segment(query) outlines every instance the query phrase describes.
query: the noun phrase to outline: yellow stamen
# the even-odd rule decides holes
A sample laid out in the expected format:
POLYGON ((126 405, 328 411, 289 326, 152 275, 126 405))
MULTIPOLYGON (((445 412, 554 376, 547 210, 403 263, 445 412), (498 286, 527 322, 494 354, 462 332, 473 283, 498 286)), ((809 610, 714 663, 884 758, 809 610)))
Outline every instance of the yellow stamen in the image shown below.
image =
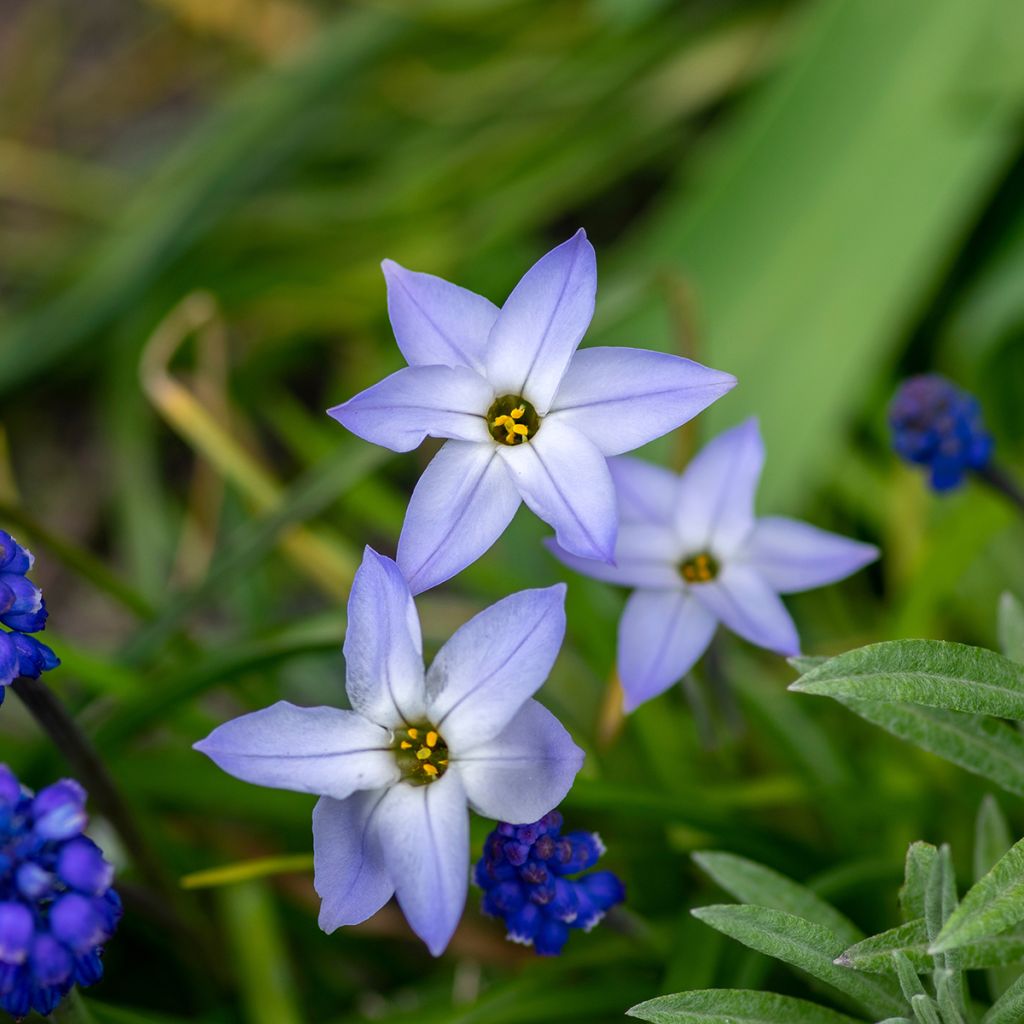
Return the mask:
POLYGON ((427 763, 422 765, 423 771, 430 776, 434 776, 439 775, 438 768, 431 764, 427 763))
POLYGON ((514 424, 510 429, 511 433, 526 437, 528 435, 529 431, 526 425, 522 424, 514 424))
POLYGON ((520 406, 510 411, 510 416, 513 420, 517 420, 521 418, 525 413, 525 407, 520 406))
POLYGON ((401 749, 406 750, 411 749, 412 745, 409 741, 401 741, 400 746, 401 749))
POLYGON ((419 730, 415 728, 410 728, 407 730, 408 736, 412 739, 417 739, 419 734, 419 730))
POLYGON ((416 754, 417 759, 422 760, 426 760, 430 758, 432 752, 428 749, 424 747, 418 750, 416 754))
POLYGON ((426 745, 431 748, 435 747, 437 743, 438 739, 438 735, 436 731, 431 731, 427 733, 426 740, 426 745))

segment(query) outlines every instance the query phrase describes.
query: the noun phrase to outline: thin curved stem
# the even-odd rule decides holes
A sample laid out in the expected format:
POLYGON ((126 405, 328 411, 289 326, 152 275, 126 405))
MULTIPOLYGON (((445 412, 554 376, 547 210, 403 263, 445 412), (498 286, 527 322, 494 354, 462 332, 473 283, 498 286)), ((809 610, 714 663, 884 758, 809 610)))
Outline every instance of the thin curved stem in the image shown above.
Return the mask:
POLYGON ((992 464, 983 469, 976 471, 976 475, 989 486, 1000 493, 1024 512, 1024 490, 1020 485, 1003 467, 992 464))

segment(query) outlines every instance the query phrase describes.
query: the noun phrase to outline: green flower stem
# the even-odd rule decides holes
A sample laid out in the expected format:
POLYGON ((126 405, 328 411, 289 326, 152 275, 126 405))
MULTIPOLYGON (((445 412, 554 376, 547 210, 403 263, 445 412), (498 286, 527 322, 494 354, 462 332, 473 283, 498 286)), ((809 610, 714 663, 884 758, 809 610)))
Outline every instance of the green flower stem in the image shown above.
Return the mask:
POLYGON ((1003 467, 994 464, 977 471, 977 476, 987 485, 1000 493, 1024 512, 1024 490, 1018 483, 1003 467))

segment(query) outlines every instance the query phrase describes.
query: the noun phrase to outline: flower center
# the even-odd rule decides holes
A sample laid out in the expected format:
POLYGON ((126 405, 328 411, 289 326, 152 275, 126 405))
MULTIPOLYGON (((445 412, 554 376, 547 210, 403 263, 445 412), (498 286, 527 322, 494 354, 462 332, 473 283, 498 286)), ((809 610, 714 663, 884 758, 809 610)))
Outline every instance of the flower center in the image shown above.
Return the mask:
POLYGON ((488 411, 487 416, 488 427, 494 440, 507 445, 523 444, 533 438, 539 429, 541 420, 534 406, 519 395, 506 395, 496 399, 488 411))
POLYGON ((689 584, 709 582, 716 578, 720 570, 720 565, 713 555, 708 552, 701 552, 689 557, 680 563, 679 568, 680 575, 689 584))
POLYGON ((393 747, 399 768, 405 780, 415 785, 423 785, 436 780, 445 774, 448 763, 448 746, 434 726, 428 723, 421 723, 397 730, 394 735, 393 747))

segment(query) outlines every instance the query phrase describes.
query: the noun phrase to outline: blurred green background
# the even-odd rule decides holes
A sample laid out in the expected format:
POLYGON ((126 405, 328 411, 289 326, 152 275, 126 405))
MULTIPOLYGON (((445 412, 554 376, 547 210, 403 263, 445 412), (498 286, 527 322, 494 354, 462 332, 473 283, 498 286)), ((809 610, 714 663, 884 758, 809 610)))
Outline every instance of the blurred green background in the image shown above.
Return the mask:
MULTIPOLYGON (((901 375, 936 368, 980 394, 1004 464, 1024 469, 1024 138, 1024 6, 1011 0, 369 0, 348 4, 295 0, 0 0, 0 522, 33 548, 51 612, 48 638, 65 662, 49 679, 99 746, 171 878, 260 858, 299 855, 258 879, 152 894, 127 859, 121 870, 130 910, 107 955, 108 977, 85 1000, 98 1024, 157 1022, 605 1022, 656 993, 713 984, 800 992, 793 977, 713 933, 686 912, 713 895, 687 858, 691 849, 729 848, 814 883, 868 929, 891 926, 906 842, 950 840, 965 857, 982 783, 821 701, 784 691, 795 673, 779 659, 722 636, 719 679, 692 680, 697 712, 678 689, 621 723, 610 678, 621 592, 581 578, 571 579, 567 646, 542 696, 589 753, 565 812, 570 826, 599 829, 629 890, 628 909, 550 962, 503 942, 501 927, 470 908, 447 955, 432 961, 391 906, 365 926, 322 935, 308 866, 310 798, 245 787, 189 749, 218 721, 283 697, 306 704, 343 702, 344 599, 364 543, 392 555, 408 494, 430 451, 398 457, 349 436, 322 411, 402 365, 386 319, 382 257, 453 279, 500 302, 534 259, 584 225, 599 252, 598 314, 587 341, 675 350, 738 375, 740 387, 649 455, 678 466, 702 439, 756 412, 769 446, 760 506, 879 543, 883 562, 837 587, 790 600, 808 653, 831 653, 874 640, 918 635, 993 645, 998 593, 1024 590, 1024 529, 1011 508, 976 486, 939 500, 889 453, 884 406, 901 375), (169 900, 204 934, 209 950, 180 938, 165 921, 169 900)), ((562 572, 538 544, 547 529, 524 511, 494 549, 462 576, 418 601, 431 649, 475 610, 514 589, 556 581, 562 572)), ((69 770, 12 697, 0 713, 0 756, 35 786, 69 770)), ((1001 796, 1018 835, 1024 808, 1001 796)))

